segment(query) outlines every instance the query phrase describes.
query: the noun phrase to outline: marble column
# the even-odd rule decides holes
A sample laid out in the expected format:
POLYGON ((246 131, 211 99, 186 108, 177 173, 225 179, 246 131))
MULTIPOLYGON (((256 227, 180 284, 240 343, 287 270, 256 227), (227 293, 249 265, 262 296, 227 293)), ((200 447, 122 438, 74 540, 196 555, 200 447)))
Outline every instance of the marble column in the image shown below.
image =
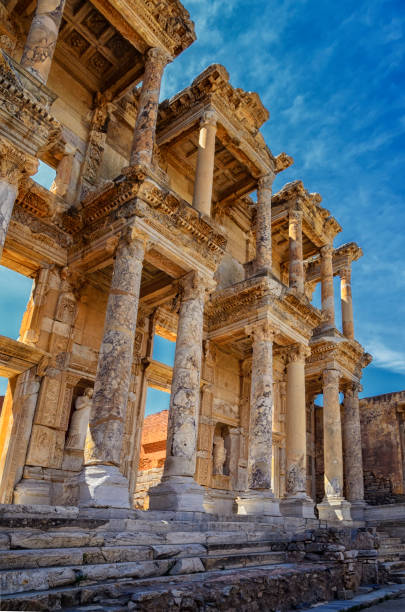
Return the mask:
POLYGON ((264 320, 255 324, 248 330, 252 337, 252 377, 251 381, 248 468, 248 490, 236 499, 239 514, 256 514, 279 515, 279 502, 275 498, 271 487, 272 473, 272 434, 273 400, 273 347, 274 333, 273 328, 268 321, 264 320))
POLYGON ((272 186, 276 174, 270 173, 259 179, 257 191, 257 205, 256 228, 256 249, 255 268, 257 273, 271 274, 272 270, 272 238, 271 215, 272 186))
POLYGON ((5 140, 0 140, 0 261, 15 201, 17 197, 19 185, 24 176, 28 176, 36 172, 38 165, 38 161, 34 158, 26 156, 5 140))
POLYGON ((197 159, 194 187, 193 200, 193 207, 201 213, 210 216, 211 212, 213 181, 215 154, 215 140, 217 128, 217 116, 214 110, 206 110, 203 115, 200 124, 197 159))
POLYGON ((308 496, 306 491, 307 477, 307 451, 306 418, 305 369, 305 360, 311 351, 305 346, 299 344, 289 348, 287 355, 287 393, 286 424, 286 495, 280 506, 282 511, 286 515, 307 518, 315 518, 314 511, 314 503, 308 496))
POLYGON ((334 291, 333 278, 333 263, 332 259, 334 250, 332 245, 325 245, 320 249, 321 267, 321 294, 322 310, 324 318, 323 325, 326 328, 335 328, 335 323, 334 291))
POLYGON ((304 275, 303 254, 302 231, 302 211, 290 209, 289 212, 289 287, 296 289, 299 293, 304 293, 304 275))
POLYGON ((21 65, 38 79, 43 85, 47 83, 48 78, 56 45, 65 4, 65 0, 38 0, 36 10, 30 28, 23 52, 21 61, 21 65))
POLYGON ((364 516, 364 506, 365 508, 362 451, 361 431, 358 394, 360 385, 354 381, 346 385, 344 389, 344 407, 342 428, 343 432, 344 468, 346 498, 351 504, 351 514, 353 519, 363 520, 364 516))
POLYGON ((318 504, 319 518, 323 520, 350 520, 350 504, 343 498, 343 461, 341 415, 339 395, 339 388, 340 372, 335 369, 325 369, 323 373, 323 408, 324 452, 324 474, 325 496, 322 502, 318 504))
POLYGON ((354 339, 354 332, 353 309, 352 301, 351 278, 351 269, 349 265, 340 271, 341 287, 341 300, 342 322, 342 331, 345 336, 350 339, 354 339))
POLYGON ((145 238, 134 229, 127 228, 118 245, 115 258, 112 280, 107 306, 102 343, 100 348, 89 427, 84 456, 84 467, 79 481, 81 506, 107 506, 129 508, 128 482, 121 473, 119 467, 130 381, 138 308, 140 287, 145 247, 145 238))
POLYGON ((182 280, 182 296, 179 314, 170 403, 166 457, 162 482, 149 490, 150 510, 203 511, 204 488, 197 484, 194 479, 196 465, 197 437, 200 402, 200 383, 202 352, 204 306, 207 284, 196 272, 190 272, 182 280))
POLYGON ((141 165, 150 166, 152 161, 159 101, 161 82, 164 70, 169 60, 168 55, 162 50, 158 48, 152 48, 146 53, 145 71, 139 101, 138 112, 134 132, 130 161, 130 165, 141 165))

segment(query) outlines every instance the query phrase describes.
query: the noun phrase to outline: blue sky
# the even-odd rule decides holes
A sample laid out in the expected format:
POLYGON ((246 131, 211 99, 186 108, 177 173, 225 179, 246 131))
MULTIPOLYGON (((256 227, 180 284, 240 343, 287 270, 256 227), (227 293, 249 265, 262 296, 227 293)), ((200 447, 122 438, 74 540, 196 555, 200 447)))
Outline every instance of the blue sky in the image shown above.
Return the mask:
MULTIPOLYGON (((334 246, 354 240, 363 248, 364 257, 353 265, 353 290, 356 338, 374 355, 373 365, 367 368, 363 378, 364 396, 405 389, 405 251, 403 235, 405 231, 405 152, 404 148, 405 118, 405 3, 401 0, 293 0, 184 0, 195 22, 198 40, 165 70, 162 97, 169 97, 187 85, 211 63, 223 63, 228 70, 234 86, 258 92, 270 113, 270 121, 261 129, 274 154, 284 151, 293 156, 296 164, 276 179, 276 190, 289 180, 302 179, 307 189, 321 193, 325 205, 344 227, 334 246)), ((21 294, 28 294, 24 282, 10 282, 7 272, 0 268, 0 332, 16 336, 14 320, 20 320, 21 294)))

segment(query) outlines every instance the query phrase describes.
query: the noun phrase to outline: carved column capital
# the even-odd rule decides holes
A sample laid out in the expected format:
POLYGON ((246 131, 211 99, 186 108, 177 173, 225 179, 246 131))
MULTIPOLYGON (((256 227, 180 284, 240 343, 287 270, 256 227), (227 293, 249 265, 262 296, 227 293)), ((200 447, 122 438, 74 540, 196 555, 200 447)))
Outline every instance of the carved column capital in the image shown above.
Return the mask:
POLYGON ((143 260, 145 251, 147 247, 148 243, 148 237, 145 233, 140 230, 135 226, 128 225, 124 228, 121 234, 121 236, 117 244, 117 250, 122 247, 126 246, 131 248, 131 253, 135 258, 143 260))
POLYGON ((325 259, 331 257, 332 257, 334 249, 332 244, 327 244, 320 248, 320 252, 321 258, 325 259))
POLYGON ((173 60, 167 52, 160 48, 155 47, 150 49, 145 53, 145 58, 147 62, 158 66, 162 69, 169 63, 173 60))
POLYGON ((305 359, 310 356, 311 352, 310 348, 302 344, 297 344, 290 346, 287 350, 287 364, 296 362, 301 361, 305 362, 305 359))
POLYGON ((325 385, 329 385, 334 384, 338 385, 339 383, 340 378, 341 374, 339 370, 335 369, 326 369, 322 371, 323 383, 325 385))
POLYGON ((0 180, 5 181, 11 185, 18 187, 21 180, 36 173, 38 168, 38 160, 35 158, 19 151, 10 143, 2 139, 0 141, 0 180))
POLYGON ((246 333, 253 338, 254 341, 269 341, 273 342, 276 334, 274 324, 267 319, 263 319, 254 323, 250 325, 245 328, 246 333))
POLYGON ((270 171, 269 172, 269 173, 259 178, 257 184, 259 192, 260 191, 264 189, 272 189, 272 187, 275 177, 276 176, 274 172, 270 171))
POLYGON ((351 267, 350 263, 339 270, 339 275, 341 279, 346 281, 348 283, 352 282, 351 281, 351 267))
POLYGON ((363 390, 362 385, 357 381, 350 381, 346 383, 345 383, 342 390, 344 394, 345 398, 353 399, 359 395, 357 394, 363 390))
POLYGON ((218 119, 218 116, 214 109, 206 109, 203 113, 201 117, 200 123, 200 127, 202 127, 211 126, 216 128, 218 119))
POLYGON ((181 288, 182 294, 181 300, 182 302, 190 300, 195 299, 203 298, 208 290, 211 288, 209 283, 207 279, 206 279, 196 272, 192 271, 183 276, 179 283, 181 288))

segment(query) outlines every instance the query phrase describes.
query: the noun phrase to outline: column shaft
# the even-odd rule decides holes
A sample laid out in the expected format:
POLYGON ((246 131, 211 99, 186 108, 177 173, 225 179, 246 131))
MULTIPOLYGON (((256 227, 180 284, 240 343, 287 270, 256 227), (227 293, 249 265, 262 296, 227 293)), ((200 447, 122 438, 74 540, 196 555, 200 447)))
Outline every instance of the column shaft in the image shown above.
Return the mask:
POLYGON ((354 339, 354 331, 353 308, 352 301, 351 278, 351 270, 349 266, 340 271, 341 285, 341 300, 342 322, 342 329, 343 333, 347 338, 354 339))
POLYGON ((210 216, 212 199, 213 179, 215 156, 215 141, 217 126, 217 117, 215 111, 206 111, 203 116, 200 125, 197 159, 194 188, 193 201, 193 207, 203 214, 210 216))
POLYGON ((256 234, 256 270, 271 273, 272 269, 272 237, 271 214, 272 187, 275 175, 271 173, 258 180, 257 199, 256 234))
POLYGON ((323 414, 324 436, 324 468, 325 498, 343 498, 343 463, 342 440, 341 417, 339 395, 339 382, 340 374, 338 370, 328 369, 323 371, 323 414))
POLYGON ((199 408, 200 402, 200 379, 202 351, 203 317, 206 285, 199 283, 200 279, 194 272, 187 275, 183 282, 183 296, 180 308, 173 373, 168 427, 167 450, 164 472, 164 476, 194 476, 196 464, 196 452, 199 408))
POLYGON ((298 345, 291 348, 288 355, 287 374, 287 397, 286 420, 286 490, 287 496, 300 497, 306 497, 306 406, 305 383, 305 358, 307 351, 304 346, 298 345))
POLYGON ((168 61, 168 57, 165 52, 158 48, 151 48, 146 55, 145 71, 140 95, 138 111, 135 127, 130 162, 131 165, 150 165, 152 161, 159 101, 161 82, 164 69, 168 61))
POLYGON ((40 81, 46 85, 51 67, 65 4, 65 0, 38 0, 37 7, 31 25, 22 55, 21 64, 24 68, 30 72, 40 81))
POLYGON ((251 385, 250 408, 249 446, 248 463, 248 488, 252 490, 265 490, 271 493, 272 442, 273 383, 273 344, 274 332, 266 320, 253 328, 252 380, 251 385))
POLYGON ((324 316, 324 324, 328 327, 334 327, 335 325, 334 290, 333 281, 333 260, 332 262, 333 248, 331 245, 326 245, 321 248, 321 293, 322 309, 324 316))
POLYGON ((344 391, 343 441, 344 455, 344 467, 346 498, 351 502, 364 502, 363 462, 362 461, 362 448, 360 418, 359 409, 358 386, 355 382, 347 385, 344 391))
POLYGON ((303 255, 302 232, 302 211, 290 210, 289 213, 289 286, 302 293, 304 292, 304 276, 303 255))
POLYGON ((126 409, 128 396, 139 299, 139 294, 145 246, 143 240, 129 236, 122 238, 117 249, 110 292, 108 300, 103 337, 99 355, 94 391, 93 404, 89 426, 89 435, 85 451, 85 465, 103 464, 119 466, 126 409))

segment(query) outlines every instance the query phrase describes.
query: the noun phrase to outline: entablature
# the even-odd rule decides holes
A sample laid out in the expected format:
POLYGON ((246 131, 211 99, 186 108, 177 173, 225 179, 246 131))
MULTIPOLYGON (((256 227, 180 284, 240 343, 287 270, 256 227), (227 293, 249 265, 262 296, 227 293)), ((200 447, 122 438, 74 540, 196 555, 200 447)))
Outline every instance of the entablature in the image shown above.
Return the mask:
MULTIPOLYGON (((346 269, 351 266, 351 263, 358 260, 363 254, 362 250, 354 241, 343 245, 335 249, 334 249, 332 258, 333 270, 334 276, 338 275, 341 271, 346 269)), ((318 254, 305 263, 306 273, 306 281, 311 282, 318 282, 321 280, 320 257, 318 254)))
POLYGON ((49 359, 49 354, 39 349, 10 338, 5 336, 0 335, 0 376, 10 378, 23 372, 41 363, 45 364, 49 359))

